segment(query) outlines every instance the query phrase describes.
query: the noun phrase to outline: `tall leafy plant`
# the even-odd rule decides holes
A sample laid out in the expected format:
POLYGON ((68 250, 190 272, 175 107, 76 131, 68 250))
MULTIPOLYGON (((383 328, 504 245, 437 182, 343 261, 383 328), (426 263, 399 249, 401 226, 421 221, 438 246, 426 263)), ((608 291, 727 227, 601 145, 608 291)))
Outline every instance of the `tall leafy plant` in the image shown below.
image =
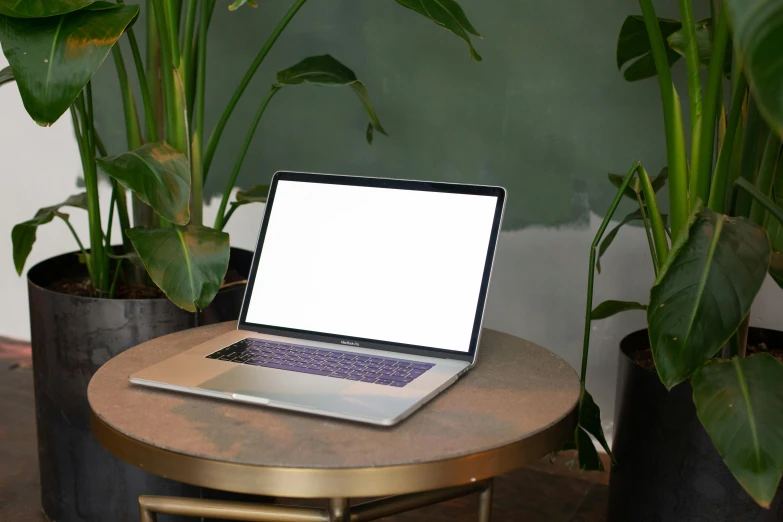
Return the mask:
MULTIPOLYGON (((281 34, 308 0, 295 0, 269 34, 235 90, 207 140, 205 130, 208 31, 216 0, 146 0, 146 56, 142 52, 133 29, 142 7, 96 0, 58 0, 34 1, 0 0, 0 43, 10 66, 0 71, 0 85, 16 81, 27 113, 40 125, 49 126, 70 110, 84 173, 85 192, 66 199, 63 203, 41 209, 33 218, 14 227, 12 234, 15 267, 20 275, 36 238, 36 228, 59 218, 69 227, 81 252, 94 296, 114 298, 118 281, 154 282, 176 305, 191 312, 208 306, 221 286, 229 262, 229 236, 223 229, 235 211, 244 204, 265 201, 268 186, 254 186, 237 193, 235 201, 229 201, 246 154, 266 109, 276 95, 302 84, 351 88, 367 116, 366 141, 371 144, 375 133, 386 134, 371 102, 369 92, 350 68, 328 54, 308 57, 280 72, 262 97, 223 192, 217 217, 211 228, 203 224, 203 186, 231 116, 254 76, 281 34), (128 151, 109 157, 95 128, 91 79, 111 51, 113 56, 123 107, 128 151), (109 176, 112 186, 108 223, 102 223, 98 193, 99 169, 109 176), (74 230, 64 209, 70 207, 88 211, 89 239, 84 243, 74 230), (113 220, 119 221, 122 237, 119 252, 113 245, 111 234, 113 220), (131 52, 131 67, 127 67, 118 40, 127 37, 131 52), (130 85, 134 73, 140 86, 140 104, 130 85)), ((481 37, 455 0, 395 0, 398 4, 421 15, 467 42, 472 59, 482 60, 471 43, 471 35, 481 37)), ((232 11, 255 2, 236 0, 228 8, 232 11)))
POLYGON ((722 458, 742 486, 761 506, 769 507, 783 473, 783 363, 766 353, 747 355, 747 327, 752 304, 768 272, 783 287, 783 162, 780 145, 783 134, 783 2, 770 0, 726 0, 721 9, 714 5, 709 20, 694 21, 691 1, 678 0, 681 21, 657 18, 652 0, 639 0, 642 14, 628 17, 621 30, 617 48, 617 64, 629 81, 656 76, 660 85, 666 138, 671 231, 659 209, 656 191, 663 184, 651 179, 642 165, 636 162, 624 177, 609 175, 619 190, 591 246, 581 379, 580 421, 571 445, 579 449, 580 464, 585 470, 601 466, 588 433, 595 435, 608 451, 600 425, 600 413, 585 388, 586 370, 591 322, 628 309, 646 309, 650 344, 658 376, 669 389, 689 379, 697 414, 722 458), (656 278, 647 304, 608 300, 593 308, 593 282, 598 258, 607 250, 620 225, 635 220, 643 221, 656 278), (682 55, 686 62, 690 127, 684 128, 680 100, 669 69, 682 55), (603 238, 611 218, 623 197, 633 198, 640 208, 603 238), (726 87, 732 93, 729 100, 722 99, 726 87), (689 155, 685 137, 690 136, 689 155))

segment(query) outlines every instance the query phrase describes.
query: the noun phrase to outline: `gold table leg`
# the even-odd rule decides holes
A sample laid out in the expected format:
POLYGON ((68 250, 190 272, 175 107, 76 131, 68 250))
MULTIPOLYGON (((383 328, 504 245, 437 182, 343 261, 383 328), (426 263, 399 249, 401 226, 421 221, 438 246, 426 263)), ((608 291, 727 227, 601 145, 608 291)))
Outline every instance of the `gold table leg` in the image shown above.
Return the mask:
POLYGON ((172 497, 149 496, 143 495, 139 497, 140 515, 140 522, 157 522, 156 513, 197 517, 205 517, 254 522, 368 522, 396 514, 458 498, 475 493, 479 494, 478 522, 490 522, 492 498, 492 479, 478 483, 438 490, 387 497, 367 502, 351 507, 347 498, 330 498, 328 509, 312 508, 265 504, 172 497))
POLYGON ((493 482, 491 478, 485 484, 485 488, 479 493, 478 522, 490 522, 491 518, 491 514, 493 490, 493 482))

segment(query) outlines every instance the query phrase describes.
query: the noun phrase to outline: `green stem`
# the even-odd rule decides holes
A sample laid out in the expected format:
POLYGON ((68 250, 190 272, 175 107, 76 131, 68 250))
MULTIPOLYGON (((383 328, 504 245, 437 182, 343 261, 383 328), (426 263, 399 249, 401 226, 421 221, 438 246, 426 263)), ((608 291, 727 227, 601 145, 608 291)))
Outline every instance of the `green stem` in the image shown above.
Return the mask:
POLYGON ((103 235, 100 218, 100 206, 98 192, 97 168, 95 162, 95 148, 91 85, 89 81, 85 90, 77 99, 78 106, 83 124, 83 141, 85 145, 85 154, 87 162, 84 166, 85 186, 87 194, 87 199, 90 242, 90 257, 94 264, 93 269, 93 285, 100 293, 108 289, 108 282, 105 276, 105 266, 107 262, 103 246, 103 235))
POLYGON ((590 253, 588 279, 587 296, 583 342, 583 348, 580 377, 581 390, 585 389, 588 356, 591 327, 591 312, 593 308, 593 295, 594 279, 596 260, 596 253, 605 231, 622 199, 623 195, 633 176, 641 166, 640 162, 636 162, 627 173, 614 198, 597 232, 591 245, 590 253))
POLYGON ((742 113, 742 106, 747 87, 747 81, 744 75, 741 75, 732 94, 730 111, 726 127, 726 133, 723 140, 723 145, 719 148, 716 166, 710 190, 708 207, 716 212, 720 213, 724 212, 726 197, 726 189, 728 185, 729 171, 737 131, 742 113))
POLYGON ((655 250, 657 254, 658 270, 666 263, 668 257, 669 249, 662 217, 657 204, 657 199, 648 174, 642 165, 639 165, 638 172, 646 205, 650 216, 651 226, 655 246, 655 250))
POLYGON ((739 326, 736 332, 731 337, 728 342, 724 347, 721 356, 722 358, 729 359, 735 357, 745 357, 747 349, 747 342, 749 323, 750 314, 748 313, 739 326))
POLYGON ((211 135, 204 155, 203 166, 204 180, 208 179, 207 178, 214 155, 223 132, 228 121, 239 100, 259 67, 274 44, 282 32, 294 16, 307 0, 296 0, 289 10, 278 23, 264 44, 240 83, 233 94, 211 135))
MULTIPOLYGON (((700 75, 700 63, 697 44, 695 34, 695 23, 694 21, 691 0, 678 0, 681 21, 682 23, 682 34, 685 42, 684 51, 686 62, 689 97, 689 111, 692 136, 698 132, 697 128, 702 114, 702 95, 700 75)), ((693 141, 691 145, 696 146, 697 141, 693 141)))
MULTIPOLYGON (((742 153, 740 161, 739 175, 752 184, 755 180, 758 166, 759 148, 761 137, 764 131, 764 124, 755 102, 753 96, 749 94, 748 99, 747 113, 743 138, 742 153)), ((743 193, 737 194, 736 204, 734 209, 734 215, 748 217, 749 215, 752 201, 747 193, 743 193)))
POLYGON ((231 217, 235 211, 239 206, 238 204, 232 203, 229 209, 226 213, 222 223, 221 230, 227 225, 231 217))
POLYGON ((639 0, 648 33, 659 82, 663 105, 665 131, 667 150, 667 160, 669 172, 670 209, 672 234, 676 239, 685 226, 689 212, 687 163, 686 158, 685 143, 680 104, 672 79, 666 50, 656 14, 651 0, 639 0))
POLYGON ((149 86, 141 56, 136 38, 132 28, 128 28, 128 36, 140 86, 141 95, 144 108, 145 122, 147 133, 147 141, 152 142, 157 142, 158 138, 157 127, 155 115, 154 102, 150 93, 149 86))
POLYGON ((691 207, 693 210, 698 198, 704 202, 708 200, 710 195, 710 177, 712 170, 714 151, 716 119, 718 110, 719 94, 723 87, 723 72, 724 60, 729 34, 727 17, 725 11, 719 17, 713 43, 703 110, 699 132, 700 143, 691 165, 690 186, 691 207))
MULTIPOLYGON (((163 87, 164 109, 164 114, 166 125, 165 133, 166 141, 181 153, 185 154, 187 150, 187 140, 184 122, 184 107, 178 83, 175 79, 175 70, 179 65, 178 49, 176 43, 172 44, 172 40, 176 41, 176 37, 170 33, 176 26, 173 21, 167 20, 174 17, 164 9, 163 0, 154 0, 155 14, 161 47, 161 60, 160 73, 163 87)), ((168 6, 170 1, 166 0, 168 6)))
MULTIPOLYGON (((130 45, 135 67, 137 72, 143 104, 148 141, 153 142, 157 141, 157 135, 155 122, 154 111, 149 91, 149 87, 145 71, 138 44, 133 27, 127 27, 126 32, 130 45)), ((124 0, 117 0, 117 4, 124 4, 124 0)))
POLYGON ((133 92, 129 82, 125 65, 120 46, 114 44, 112 50, 121 92, 124 113, 126 132, 126 138, 129 150, 133 150, 141 146, 142 141, 137 112, 133 92))
POLYGON ((112 192, 110 200, 109 213, 106 232, 105 237, 105 248, 107 252, 112 252, 111 245, 113 221, 116 200, 117 184, 118 184, 116 180, 112 180, 112 192))
POLYGON ((201 225, 203 221, 203 185, 204 179, 202 158, 205 102, 207 43, 208 29, 215 3, 209 0, 202 0, 199 24, 198 44, 195 93, 192 137, 191 142, 191 200, 198 204, 192 205, 191 214, 191 219, 194 224, 201 225))
MULTIPOLYGON (((113 190, 112 197, 116 197, 116 207, 121 229, 121 234, 124 250, 127 253, 134 251, 132 244, 124 232, 130 228, 130 223, 128 210, 127 199, 124 187, 115 180, 112 180, 113 186, 113 190)), ((96 146, 100 155, 104 157, 108 156, 107 151, 99 134, 95 131, 95 136, 96 146)))
POLYGON ((164 133, 164 125, 162 104, 163 100, 162 91, 162 85, 160 72, 161 60, 157 25, 157 21, 155 16, 153 0, 147 0, 146 49, 146 61, 147 83, 157 136, 163 139, 164 133))
POLYGON ((734 182, 735 189, 740 188, 744 190, 747 194, 753 198, 759 203, 776 219, 783 225, 783 210, 773 201, 745 179, 741 177, 734 182))
MULTIPOLYGON (((185 22, 181 45, 182 54, 181 67, 182 80, 184 87, 186 103, 185 107, 191 107, 193 96, 193 77, 195 44, 194 39, 196 16, 198 9, 198 2, 195 0, 191 0, 186 3, 185 22)), ((202 0, 203 3, 207 0, 202 0)))
POLYGON ((165 17, 167 29, 166 31, 168 39, 169 49, 171 53, 171 61, 177 69, 181 61, 181 57, 178 38, 179 38, 179 19, 181 11, 181 3, 176 0, 163 0, 163 8, 165 13, 165 17))
MULTIPOLYGON (((755 186, 760 193, 770 197, 772 187, 774 178, 775 168, 777 163, 781 145, 781 141, 775 132, 770 132, 765 146, 755 186)), ((757 199, 752 203, 749 216, 752 221, 757 224, 763 226, 766 218, 766 210, 757 199)))
POLYGON ((109 298, 112 299, 115 297, 116 287, 121 266, 124 259, 122 257, 116 261, 115 270, 111 285, 109 292, 109 298))
POLYGON ((234 187, 244 159, 260 120, 267 106, 273 97, 280 88, 279 86, 273 85, 263 100, 256 113, 249 129, 247 133, 241 150, 236 160, 231 174, 223 194, 216 218, 214 228, 218 230, 222 230, 225 222, 225 215, 226 209, 231 192, 234 187))
POLYGON ((92 282, 92 265, 89 260, 90 259, 85 248, 76 231, 70 222, 68 218, 58 213, 56 215, 62 219, 65 223, 69 229, 77 244, 81 253, 85 260, 85 265, 88 271, 88 276, 92 282))
POLYGON ((637 192, 636 195, 642 217, 652 261, 655 276, 657 280, 659 268, 659 264, 654 243, 651 232, 649 219, 645 210, 644 202, 640 193, 637 192))

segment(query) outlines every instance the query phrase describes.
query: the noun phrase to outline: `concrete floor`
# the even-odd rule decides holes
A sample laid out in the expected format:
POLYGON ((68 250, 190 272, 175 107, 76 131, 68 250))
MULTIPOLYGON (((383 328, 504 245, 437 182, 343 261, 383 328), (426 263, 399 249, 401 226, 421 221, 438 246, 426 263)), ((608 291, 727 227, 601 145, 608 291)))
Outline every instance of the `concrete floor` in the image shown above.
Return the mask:
MULTIPOLYGON (((0 522, 46 521, 40 511, 33 390, 29 347, 24 344, 0 339, 0 522)), ((597 522, 605 519, 608 473, 581 473, 569 465, 572 455, 558 455, 554 463, 545 458, 529 467, 498 478, 495 483, 493 510, 493 522, 523 521, 528 522, 597 522)), ((475 520, 476 497, 467 497, 450 502, 383 519, 398 522, 440 521, 457 522, 475 520)))

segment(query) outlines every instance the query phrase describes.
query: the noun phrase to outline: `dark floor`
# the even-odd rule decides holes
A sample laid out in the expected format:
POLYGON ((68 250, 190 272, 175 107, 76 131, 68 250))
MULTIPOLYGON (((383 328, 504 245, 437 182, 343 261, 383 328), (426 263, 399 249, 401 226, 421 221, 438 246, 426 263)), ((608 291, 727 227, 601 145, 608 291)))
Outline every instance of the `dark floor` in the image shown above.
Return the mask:
MULTIPOLYGON (((0 339, 0 522, 12 522, 43 521, 39 506, 34 405, 29 347, 21 343, 0 339)), ((495 482, 493 521, 558 522, 596 522, 604 520, 607 494, 607 474, 582 473, 568 465, 571 455, 559 455, 554 462, 544 459, 529 467, 499 478, 495 482)), ((475 520, 476 497, 467 497, 443 504, 384 519, 399 522, 438 521, 458 522, 475 520)))

